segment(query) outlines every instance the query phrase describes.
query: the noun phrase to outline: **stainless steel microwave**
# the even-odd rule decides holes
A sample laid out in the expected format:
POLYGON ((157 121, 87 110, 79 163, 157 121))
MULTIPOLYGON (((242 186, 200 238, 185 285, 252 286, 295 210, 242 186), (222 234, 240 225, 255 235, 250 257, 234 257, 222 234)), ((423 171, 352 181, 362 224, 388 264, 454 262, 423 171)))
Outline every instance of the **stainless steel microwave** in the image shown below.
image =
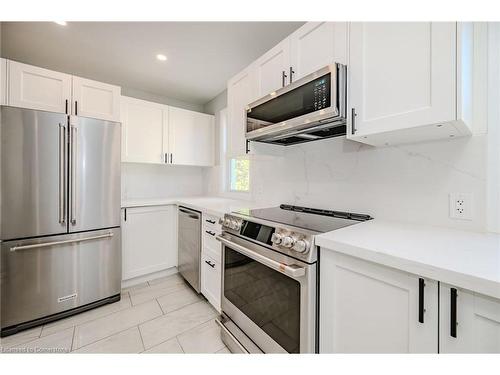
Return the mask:
POLYGON ((336 63, 327 66, 296 81, 248 105, 246 109, 246 140, 285 145, 289 145, 321 139, 346 135, 346 119, 347 69, 345 65, 336 63))

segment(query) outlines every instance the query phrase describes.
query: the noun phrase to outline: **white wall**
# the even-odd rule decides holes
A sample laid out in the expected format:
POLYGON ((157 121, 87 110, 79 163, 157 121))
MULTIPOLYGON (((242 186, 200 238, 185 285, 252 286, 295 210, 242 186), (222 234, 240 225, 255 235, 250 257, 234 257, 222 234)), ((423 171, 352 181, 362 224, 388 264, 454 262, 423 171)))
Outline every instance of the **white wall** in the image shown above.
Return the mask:
POLYGON ((149 198, 161 198, 204 195, 205 191, 202 174, 202 167, 173 166, 146 164, 122 163, 122 183, 121 185, 122 199, 149 198))

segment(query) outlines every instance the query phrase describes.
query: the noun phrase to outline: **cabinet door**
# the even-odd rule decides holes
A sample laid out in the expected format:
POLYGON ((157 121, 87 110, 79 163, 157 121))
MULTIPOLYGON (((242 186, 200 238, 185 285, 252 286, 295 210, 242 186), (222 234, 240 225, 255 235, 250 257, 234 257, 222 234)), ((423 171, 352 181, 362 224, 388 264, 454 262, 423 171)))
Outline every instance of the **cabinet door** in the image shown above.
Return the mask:
POLYGON ((62 113, 68 113, 71 96, 71 76, 66 74, 12 61, 7 61, 8 77, 8 105, 18 107, 62 113))
POLYGON ((423 295, 423 305, 419 304, 420 290, 420 277, 328 250, 321 250, 320 297, 320 325, 321 329, 320 342, 320 352, 325 353, 437 353, 438 345, 438 283, 432 280, 424 280, 423 295), (422 324, 419 320, 420 309, 424 309, 422 324))
POLYGON ((72 112, 74 115, 119 122, 120 120, 120 97, 121 91, 120 87, 79 77, 72 76, 72 112))
POLYGON ((228 156, 239 156, 245 154, 246 146, 246 140, 245 136, 246 128, 246 106, 257 98, 257 82, 255 72, 255 66, 253 64, 228 81, 227 92, 227 99, 228 103, 227 112, 227 152, 228 156))
POLYGON ((215 140, 214 123, 214 116, 169 106, 169 151, 171 155, 172 164, 200 166, 212 166, 214 163, 214 144, 215 140))
POLYGON ((145 275, 177 266, 177 225, 176 214, 177 210, 175 205, 170 205, 166 206, 142 207, 122 209, 122 256, 123 280, 125 280, 145 275))
POLYGON ((221 262, 216 260, 212 257, 205 253, 202 254, 201 277, 202 278, 201 285, 201 292, 214 307, 217 311, 221 312, 221 285, 222 279, 221 266, 221 262))
POLYGON ((4 58, 0 58, 0 105, 6 105, 7 103, 7 62, 4 58))
POLYGON ((440 284, 440 339, 439 348, 441 353, 500 353, 500 300, 492 298, 445 284, 440 284), (454 325, 455 331, 452 330, 454 325))
POLYGON ((168 112, 168 107, 160 104, 145 101, 133 98, 121 96, 122 141, 122 161, 126 162, 149 163, 166 163, 165 153, 168 152, 163 149, 163 141, 165 122, 169 118, 164 114, 168 112))
POLYGON ((296 31, 290 36, 291 42, 291 65, 293 68, 293 72, 291 76, 291 82, 299 79, 329 64, 338 63, 347 64, 347 23, 343 22, 308 22, 296 31))
POLYGON ((260 57, 255 63, 259 97, 264 96, 276 90, 285 86, 290 83, 289 78, 289 71, 291 66, 290 61, 290 39, 287 38, 260 57))
POLYGON ((354 128, 350 131, 356 136, 360 136, 451 121, 456 120, 456 23, 432 22, 374 22, 372 23, 351 23, 349 31, 349 106, 356 112, 354 128))

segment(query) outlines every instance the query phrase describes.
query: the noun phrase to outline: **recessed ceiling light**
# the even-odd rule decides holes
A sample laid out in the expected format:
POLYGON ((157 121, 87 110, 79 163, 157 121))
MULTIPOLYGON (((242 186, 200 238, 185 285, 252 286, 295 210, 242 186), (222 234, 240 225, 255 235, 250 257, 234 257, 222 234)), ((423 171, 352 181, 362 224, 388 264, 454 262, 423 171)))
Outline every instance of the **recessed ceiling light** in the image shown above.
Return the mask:
POLYGON ((67 22, 65 21, 54 21, 54 23, 55 23, 62 26, 66 26, 67 24, 67 22))
POLYGON ((157 54, 156 58, 161 61, 166 61, 167 59, 167 57, 165 55, 161 54, 157 54))

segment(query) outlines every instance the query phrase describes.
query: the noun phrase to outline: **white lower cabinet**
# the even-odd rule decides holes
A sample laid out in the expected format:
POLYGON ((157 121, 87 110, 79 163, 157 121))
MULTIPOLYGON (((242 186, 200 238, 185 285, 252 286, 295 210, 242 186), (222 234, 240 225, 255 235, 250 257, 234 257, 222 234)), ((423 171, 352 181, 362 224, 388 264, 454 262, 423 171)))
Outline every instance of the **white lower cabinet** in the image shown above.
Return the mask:
POLYGON ((500 300, 492 298, 466 290, 445 284, 440 284, 440 341, 439 348, 441 353, 500 353, 500 300))
POLYGON ((218 222, 219 218, 215 216, 204 214, 203 213, 202 236, 201 276, 201 292, 213 306, 217 311, 221 312, 222 275, 221 261, 222 263, 221 244, 214 238, 221 233, 221 226, 218 222))
POLYGON ((438 353, 438 285, 437 281, 427 279, 423 280, 418 276, 332 251, 321 251, 320 292, 320 353, 438 353))
POLYGON ((171 268, 177 266, 177 209, 176 205, 166 205, 164 206, 138 207, 122 209, 122 279, 126 280, 171 268))
POLYGON ((211 256, 204 251, 203 250, 201 263, 201 289, 202 293, 207 299, 214 307, 217 311, 221 312, 221 281, 222 277, 221 264, 220 259, 216 259, 211 256))

